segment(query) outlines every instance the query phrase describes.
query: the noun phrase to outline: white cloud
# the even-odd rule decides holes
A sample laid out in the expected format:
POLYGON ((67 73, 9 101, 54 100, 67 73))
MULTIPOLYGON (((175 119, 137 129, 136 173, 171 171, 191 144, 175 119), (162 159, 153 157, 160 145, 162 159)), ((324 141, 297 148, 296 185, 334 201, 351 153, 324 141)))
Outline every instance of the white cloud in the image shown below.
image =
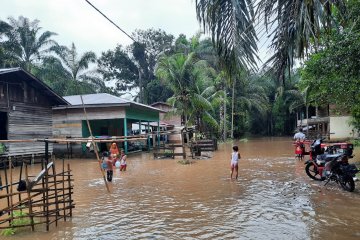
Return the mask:
MULTIPOLYGON (((58 0, 54 1, 44 0, 0 0, 0 16, 3 21, 9 16, 16 18, 21 15, 32 19, 38 19, 43 29, 59 33, 55 38, 60 44, 69 46, 73 41, 81 53, 85 51, 95 51, 98 55, 103 51, 115 48, 117 44, 127 45, 132 41, 127 37, 94 9, 84 0, 58 0)), ((125 31, 130 34, 136 29, 160 28, 176 36, 183 32, 189 37, 197 32, 200 28, 196 18, 195 5, 192 0, 100 0, 90 0, 90 2, 98 8, 125 31)))

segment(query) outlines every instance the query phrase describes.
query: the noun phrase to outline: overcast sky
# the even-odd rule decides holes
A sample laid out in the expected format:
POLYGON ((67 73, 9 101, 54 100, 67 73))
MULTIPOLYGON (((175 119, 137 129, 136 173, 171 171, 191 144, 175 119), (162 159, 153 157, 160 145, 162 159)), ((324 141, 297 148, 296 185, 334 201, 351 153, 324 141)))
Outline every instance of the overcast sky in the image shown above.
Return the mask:
MULTIPOLYGON (((21 15, 32 20, 36 19, 40 20, 40 26, 45 30, 56 32, 59 35, 54 38, 59 44, 69 46, 73 41, 81 54, 85 51, 94 51, 99 56, 102 51, 115 48, 117 44, 127 45, 132 42, 128 37, 114 26, 94 9, 84 0, 0 0, 0 19, 5 20, 10 16, 17 18, 21 15)), ((184 33, 188 37, 193 35, 201 28, 196 18, 195 4, 194 0, 88 0, 125 31, 130 34, 136 29, 146 29, 150 28, 161 29, 177 37, 180 33, 184 33)))

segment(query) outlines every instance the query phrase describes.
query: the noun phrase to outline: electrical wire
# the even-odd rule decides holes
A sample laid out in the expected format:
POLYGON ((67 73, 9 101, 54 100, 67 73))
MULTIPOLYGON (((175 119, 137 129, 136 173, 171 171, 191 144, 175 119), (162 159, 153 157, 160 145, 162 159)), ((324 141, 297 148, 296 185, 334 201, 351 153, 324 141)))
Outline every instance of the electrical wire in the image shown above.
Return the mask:
POLYGON ((135 42, 137 42, 134 38, 121 28, 109 18, 102 12, 92 4, 89 0, 84 0, 91 6, 104 17, 117 28, 122 32, 128 37, 135 42))

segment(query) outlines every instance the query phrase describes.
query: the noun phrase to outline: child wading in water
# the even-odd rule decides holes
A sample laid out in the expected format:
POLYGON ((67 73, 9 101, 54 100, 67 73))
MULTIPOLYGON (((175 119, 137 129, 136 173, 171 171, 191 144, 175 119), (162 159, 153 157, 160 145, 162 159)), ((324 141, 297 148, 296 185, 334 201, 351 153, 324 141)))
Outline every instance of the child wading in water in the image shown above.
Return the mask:
POLYGON ((107 176, 107 180, 110 182, 112 181, 113 175, 113 161, 111 157, 108 152, 103 152, 102 156, 104 167, 104 169, 106 169, 107 176))
POLYGON ((239 152, 238 151, 238 146, 233 146, 233 151, 231 159, 231 174, 230 178, 231 176, 231 180, 234 172, 235 169, 236 172, 235 179, 239 178, 238 177, 238 162, 241 157, 239 152))
POLYGON ((120 171, 126 171, 127 164, 126 161, 127 156, 125 154, 123 150, 121 150, 120 163, 120 171))

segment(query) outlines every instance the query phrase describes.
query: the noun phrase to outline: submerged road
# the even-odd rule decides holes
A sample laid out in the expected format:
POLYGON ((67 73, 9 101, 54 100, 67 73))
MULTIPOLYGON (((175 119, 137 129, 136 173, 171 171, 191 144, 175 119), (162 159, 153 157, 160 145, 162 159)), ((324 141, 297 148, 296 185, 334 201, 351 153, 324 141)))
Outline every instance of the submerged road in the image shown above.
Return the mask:
MULTIPOLYGON (((35 232, 19 233, 7 239, 35 240, 62 239, 267 239, 348 239, 360 239, 360 183, 356 183, 356 190, 352 193, 345 192, 337 185, 333 183, 324 187, 322 182, 316 182, 306 176, 303 162, 294 160, 293 148, 291 140, 282 138, 265 138, 240 142, 220 144, 217 152, 208 154, 213 157, 196 161, 190 165, 182 165, 176 162, 180 159, 153 159, 152 154, 144 153, 128 156, 128 171, 120 173, 118 168, 114 173, 114 179, 110 184, 111 194, 107 193, 96 160, 69 160, 74 174, 75 182, 74 197, 76 205, 71 221, 60 223, 58 227, 52 226, 49 232, 39 229, 35 232), (230 157, 233 143, 238 145, 242 158, 239 165, 239 181, 230 180, 230 157)), ((360 152, 358 148, 353 161, 360 161, 360 152)), ((34 165, 32 171, 38 171, 38 166, 34 165)))

